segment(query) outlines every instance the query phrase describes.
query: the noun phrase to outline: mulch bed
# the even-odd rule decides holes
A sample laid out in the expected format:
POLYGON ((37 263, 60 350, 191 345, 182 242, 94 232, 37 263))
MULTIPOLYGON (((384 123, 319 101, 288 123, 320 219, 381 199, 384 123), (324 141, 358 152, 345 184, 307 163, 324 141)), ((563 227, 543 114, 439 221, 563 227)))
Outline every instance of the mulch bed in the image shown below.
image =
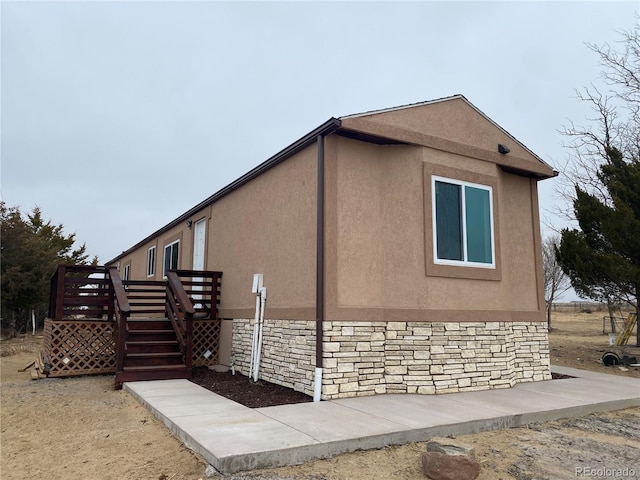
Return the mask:
MULTIPOLYGON (((211 370, 206 367, 194 367, 191 381, 208 390, 248 407, 253 408, 310 402, 312 401, 312 397, 285 387, 260 380, 256 382, 240 373, 233 375, 231 371, 222 373, 211 370)), ((566 379, 575 377, 556 373, 552 373, 552 379, 566 379)))
POLYGON ((312 397, 285 387, 259 380, 255 382, 251 379, 238 373, 233 375, 231 371, 222 373, 211 370, 206 367, 194 367, 191 381, 215 393, 248 407, 254 408, 309 402, 313 401, 312 397))

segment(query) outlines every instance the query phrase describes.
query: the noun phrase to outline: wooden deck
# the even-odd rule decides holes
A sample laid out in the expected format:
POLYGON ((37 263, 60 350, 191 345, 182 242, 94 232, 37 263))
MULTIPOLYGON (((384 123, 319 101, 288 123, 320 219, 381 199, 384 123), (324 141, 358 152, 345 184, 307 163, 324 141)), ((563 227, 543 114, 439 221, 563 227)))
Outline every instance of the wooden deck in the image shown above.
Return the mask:
POLYGON ((49 376, 64 376, 115 373, 115 386, 119 389, 124 381, 176 378, 190 378, 192 365, 211 365, 217 363, 220 328, 218 313, 222 272, 178 270, 168 272, 166 281, 122 280, 117 269, 98 266, 82 266, 60 265, 52 278, 49 317, 45 322, 45 334, 43 355, 49 376))

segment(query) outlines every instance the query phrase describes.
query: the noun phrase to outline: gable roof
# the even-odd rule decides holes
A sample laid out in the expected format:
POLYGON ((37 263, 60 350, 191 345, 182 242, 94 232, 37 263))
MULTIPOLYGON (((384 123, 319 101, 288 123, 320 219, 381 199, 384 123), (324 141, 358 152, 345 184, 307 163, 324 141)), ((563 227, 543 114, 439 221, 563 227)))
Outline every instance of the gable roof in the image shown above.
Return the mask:
POLYGON ((340 120, 342 120, 377 115, 390 112, 437 104, 454 100, 460 100, 476 112, 482 117, 514 142, 518 144, 541 163, 550 167, 547 163, 507 131, 493 120, 461 94, 454 95, 431 100, 381 109, 352 114, 340 117, 340 120))
POLYGON ((340 118, 342 129, 355 131, 365 134, 388 137, 404 143, 418 145, 490 162, 511 173, 542 179, 554 176, 554 171, 550 166, 518 140, 471 103, 462 94, 439 99, 345 116, 340 118), (500 148, 500 144, 508 149, 500 148), (505 155, 504 150, 511 153, 505 155))
POLYGON ((331 118, 251 170, 193 207, 169 223, 108 262, 107 266, 113 264, 131 252, 139 248, 161 234, 179 224, 188 220, 191 216, 247 183, 258 176, 316 142, 318 138, 333 134, 356 140, 382 145, 402 144, 407 145, 421 145, 453 152, 493 162, 501 166, 504 170, 541 179, 553 177, 555 173, 549 165, 487 116, 462 95, 457 95, 416 103, 348 115, 337 118, 331 118), (369 121, 370 117, 379 118, 391 113, 423 108, 451 101, 460 101, 477 113, 483 119, 501 132, 504 136, 527 152, 532 157, 528 161, 496 153, 488 156, 486 150, 430 135, 369 121))

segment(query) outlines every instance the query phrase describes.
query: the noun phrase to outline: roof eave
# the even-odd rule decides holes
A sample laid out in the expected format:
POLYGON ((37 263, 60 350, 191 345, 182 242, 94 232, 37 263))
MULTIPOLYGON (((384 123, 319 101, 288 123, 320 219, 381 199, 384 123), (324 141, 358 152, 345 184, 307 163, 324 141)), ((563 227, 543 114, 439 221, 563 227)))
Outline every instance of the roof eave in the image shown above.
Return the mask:
POLYGON ((165 226, 159 229, 105 264, 109 265, 114 264, 130 253, 136 250, 158 236, 179 224, 187 220, 196 213, 237 189, 305 148, 309 146, 317 141, 318 136, 326 136, 340 129, 341 125, 341 120, 333 117, 328 120, 316 128, 237 179, 201 202, 184 213, 165 226))

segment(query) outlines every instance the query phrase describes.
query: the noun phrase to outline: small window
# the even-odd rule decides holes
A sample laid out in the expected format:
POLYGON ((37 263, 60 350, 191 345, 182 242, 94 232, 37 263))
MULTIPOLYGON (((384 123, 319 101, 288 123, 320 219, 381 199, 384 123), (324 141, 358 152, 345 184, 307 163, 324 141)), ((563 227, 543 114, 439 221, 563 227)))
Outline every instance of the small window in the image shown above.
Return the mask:
POLYGON ((129 280, 130 278, 130 264, 128 264, 124 266, 122 280, 125 281, 129 280))
POLYGON ((179 251, 179 240, 178 240, 164 247, 164 263, 163 276, 166 277, 167 270, 178 269, 179 251))
POLYGON ((493 224, 492 187, 433 176, 432 180, 433 184, 433 199, 434 263, 441 264, 472 266, 488 268, 495 268, 494 253, 493 224))
POLYGON ((153 277, 155 274, 155 264, 156 252, 156 248, 157 247, 153 246, 148 249, 147 268, 147 277, 153 277))

